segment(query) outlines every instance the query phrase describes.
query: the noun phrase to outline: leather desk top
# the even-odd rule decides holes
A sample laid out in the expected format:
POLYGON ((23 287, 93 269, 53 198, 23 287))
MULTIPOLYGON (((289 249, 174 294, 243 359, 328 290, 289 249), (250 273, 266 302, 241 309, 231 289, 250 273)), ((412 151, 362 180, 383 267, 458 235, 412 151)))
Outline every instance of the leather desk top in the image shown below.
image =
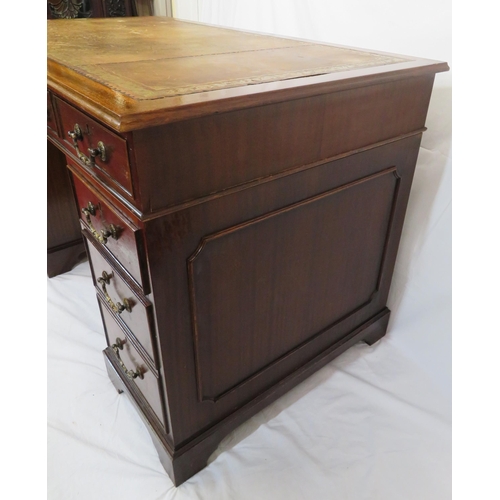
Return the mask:
POLYGON ((123 131, 161 124, 180 119, 254 105, 261 100, 262 104, 330 91, 333 85, 348 81, 350 85, 361 85, 359 79, 364 77, 366 84, 386 73, 416 71, 436 72, 448 69, 444 63, 305 41, 251 33, 158 17, 63 20, 48 21, 48 83, 51 88, 116 130, 123 131))

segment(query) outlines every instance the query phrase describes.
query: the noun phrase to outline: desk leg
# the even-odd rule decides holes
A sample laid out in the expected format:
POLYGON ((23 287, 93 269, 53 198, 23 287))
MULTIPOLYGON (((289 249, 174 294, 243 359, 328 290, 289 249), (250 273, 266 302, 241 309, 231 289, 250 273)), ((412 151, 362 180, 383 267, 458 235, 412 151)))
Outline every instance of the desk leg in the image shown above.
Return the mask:
POLYGON ((386 308, 386 312, 377 321, 372 324, 366 329, 366 333, 363 339, 365 343, 371 346, 385 335, 387 330, 390 314, 390 310, 386 308))

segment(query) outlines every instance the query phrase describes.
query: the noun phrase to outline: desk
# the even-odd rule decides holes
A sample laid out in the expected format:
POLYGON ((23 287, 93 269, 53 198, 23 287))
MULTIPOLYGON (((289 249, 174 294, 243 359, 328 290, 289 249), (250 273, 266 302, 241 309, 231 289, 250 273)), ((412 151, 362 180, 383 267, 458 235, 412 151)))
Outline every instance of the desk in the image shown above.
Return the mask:
POLYGON ((248 33, 159 18, 48 21, 48 84, 57 132, 48 137, 66 157, 107 339, 103 359, 115 388, 128 394, 146 424, 164 466, 176 485, 198 472, 227 433, 361 339, 372 345, 385 334, 390 313, 386 304, 413 175, 435 74, 448 69, 446 63, 248 33))

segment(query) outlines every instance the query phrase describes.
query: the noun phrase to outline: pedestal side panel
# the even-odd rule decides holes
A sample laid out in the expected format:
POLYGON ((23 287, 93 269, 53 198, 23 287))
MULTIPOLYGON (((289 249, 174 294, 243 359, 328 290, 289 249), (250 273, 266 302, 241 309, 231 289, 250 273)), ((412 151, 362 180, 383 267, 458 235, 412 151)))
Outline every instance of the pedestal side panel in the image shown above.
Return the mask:
POLYGON ((188 264, 193 328, 200 399, 216 401, 249 379, 256 376, 291 351, 312 340, 341 320, 368 304, 377 291, 398 181, 394 167, 205 237, 188 264))

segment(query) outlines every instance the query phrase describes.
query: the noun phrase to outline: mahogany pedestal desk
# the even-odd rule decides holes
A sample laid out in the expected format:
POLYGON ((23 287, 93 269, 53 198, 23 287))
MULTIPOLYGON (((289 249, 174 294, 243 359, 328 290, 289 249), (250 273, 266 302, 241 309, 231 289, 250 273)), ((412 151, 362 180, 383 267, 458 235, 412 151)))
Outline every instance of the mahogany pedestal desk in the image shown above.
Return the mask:
POLYGON ((107 339, 103 359, 115 388, 128 394, 148 428, 163 465, 177 486, 200 470, 226 434, 361 339, 371 344, 385 335, 390 311, 385 307, 435 73, 449 69, 445 63, 256 34, 155 17, 136 18, 48 21, 48 84, 52 142, 66 157, 107 339))

